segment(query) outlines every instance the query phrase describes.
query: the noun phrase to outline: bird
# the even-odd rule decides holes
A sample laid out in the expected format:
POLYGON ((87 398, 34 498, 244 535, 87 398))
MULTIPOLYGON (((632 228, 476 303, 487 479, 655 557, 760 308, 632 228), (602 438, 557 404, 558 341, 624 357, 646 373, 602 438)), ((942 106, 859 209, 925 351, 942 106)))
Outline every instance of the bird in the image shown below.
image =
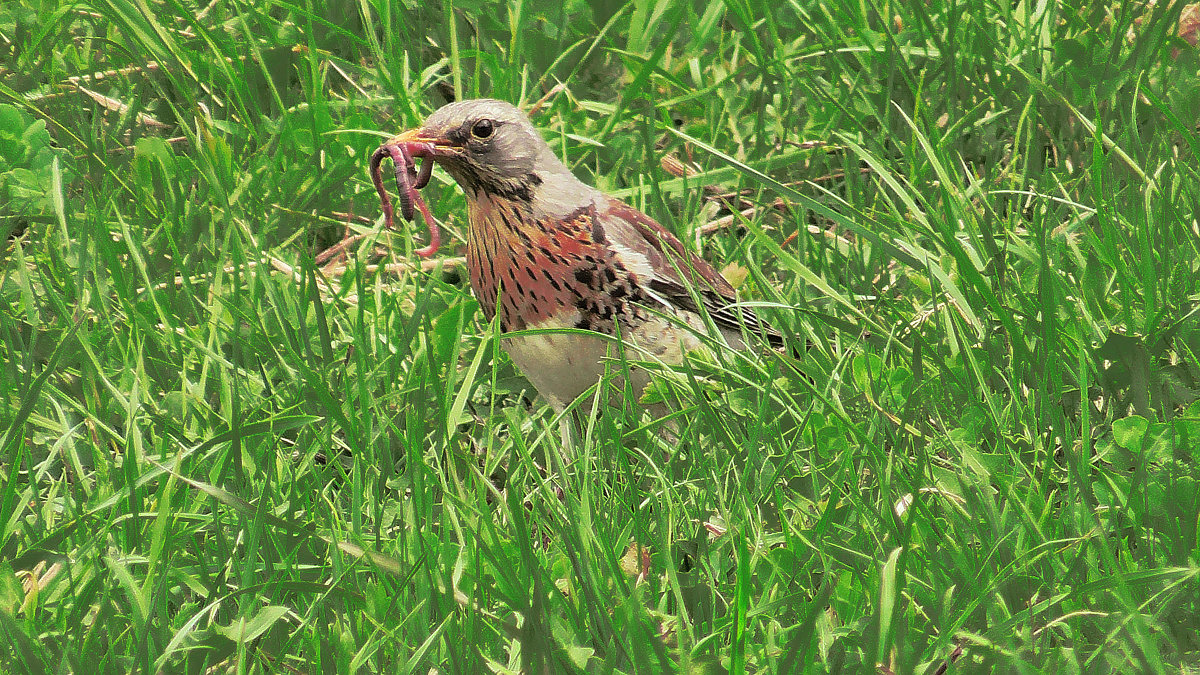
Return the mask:
MULTIPOLYGON (((702 348, 706 313, 728 347, 745 349, 744 332, 761 335, 773 346, 782 345, 782 335, 738 301, 735 289, 713 267, 647 214, 581 181, 569 170, 520 108, 495 98, 453 101, 433 112, 420 126, 394 137, 384 144, 415 149, 413 154, 435 162, 461 187, 467 201, 466 265, 472 291, 488 321, 498 320, 500 332, 539 331, 502 337, 502 348, 539 394, 560 411, 601 379, 622 346, 634 357, 678 366, 687 351, 702 348), (539 329, 580 329, 563 332, 543 332, 539 329)), ((651 379, 644 369, 633 369, 629 375, 634 392, 642 392, 651 379)))

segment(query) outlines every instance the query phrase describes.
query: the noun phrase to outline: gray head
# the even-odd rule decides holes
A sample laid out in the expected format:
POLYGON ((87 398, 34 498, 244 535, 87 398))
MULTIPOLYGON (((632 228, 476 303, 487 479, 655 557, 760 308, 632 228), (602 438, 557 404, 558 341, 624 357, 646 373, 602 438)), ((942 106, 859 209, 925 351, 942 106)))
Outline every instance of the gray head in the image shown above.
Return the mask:
POLYGON ((472 198, 486 194, 532 201, 543 184, 552 184, 576 193, 592 190, 579 182, 560 161, 523 112, 509 103, 493 99, 476 99, 451 103, 435 111, 420 128, 401 135, 397 140, 431 144, 432 151, 425 153, 444 167, 472 198))

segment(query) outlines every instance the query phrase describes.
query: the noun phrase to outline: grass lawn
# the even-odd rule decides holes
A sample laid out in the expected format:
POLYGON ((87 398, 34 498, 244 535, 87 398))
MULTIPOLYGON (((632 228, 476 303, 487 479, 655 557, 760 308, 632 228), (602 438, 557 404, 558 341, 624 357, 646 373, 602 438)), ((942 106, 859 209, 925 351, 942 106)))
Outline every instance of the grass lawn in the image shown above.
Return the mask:
POLYGON ((5 0, 0 22, 0 671, 15 673, 1200 673, 1200 6, 1176 1, 1071 3, 994 0, 891 2, 601 0, 546 8, 537 3, 232 0, 5 0), (417 225, 387 232, 366 168, 372 150, 447 101, 482 95, 522 104, 578 176, 640 207, 702 253, 803 352, 798 361, 766 348, 708 351, 661 375, 649 395, 673 402, 677 440, 637 412, 575 402, 585 426, 578 443, 563 445, 557 420, 500 349, 498 328, 482 319, 462 265, 465 199, 441 169, 423 194, 445 227, 442 253, 424 265, 411 252, 427 241, 417 225), (315 255, 350 232, 362 236, 348 258, 317 266, 315 255))

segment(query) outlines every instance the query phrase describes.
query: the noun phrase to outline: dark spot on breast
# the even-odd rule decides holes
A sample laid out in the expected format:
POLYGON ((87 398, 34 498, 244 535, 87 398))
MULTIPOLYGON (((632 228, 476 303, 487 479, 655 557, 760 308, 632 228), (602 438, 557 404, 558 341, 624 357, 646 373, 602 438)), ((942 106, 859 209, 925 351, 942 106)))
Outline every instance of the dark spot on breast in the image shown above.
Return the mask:
POLYGON ((622 285, 618 285, 611 289, 609 293, 611 298, 618 299, 624 297, 626 294, 626 287, 622 285))
POLYGON ((591 285, 593 278, 591 270, 587 268, 579 268, 574 271, 574 278, 581 283, 587 285, 591 285))
POLYGON ((528 202, 532 200, 532 186, 527 182, 521 179, 505 178, 490 174, 487 180, 480 183, 487 193, 512 201, 528 202))
POLYGON ((530 172, 526 177, 528 183, 533 186, 539 186, 544 182, 536 173, 530 172))
MULTIPOLYGON (((612 268, 605 268, 605 277, 609 283, 615 283, 617 279, 617 275, 612 268)), ((617 263, 618 266, 621 263, 617 263)))
POLYGON ((604 235, 603 228, 598 220, 593 219, 591 229, 593 242, 602 244, 607 242, 607 241, 604 235))

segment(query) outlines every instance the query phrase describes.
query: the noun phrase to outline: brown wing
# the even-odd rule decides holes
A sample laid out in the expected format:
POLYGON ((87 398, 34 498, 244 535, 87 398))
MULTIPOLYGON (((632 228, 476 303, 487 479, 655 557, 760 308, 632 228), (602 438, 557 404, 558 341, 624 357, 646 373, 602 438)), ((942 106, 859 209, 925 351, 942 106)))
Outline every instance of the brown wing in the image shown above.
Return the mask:
POLYGON ((598 204, 597 235, 601 235, 614 248, 625 267, 637 274, 647 289, 673 306, 700 314, 695 298, 688 289, 689 285, 717 327, 738 332, 743 324, 752 332, 763 335, 772 346, 780 346, 783 341, 779 332, 758 317, 748 308, 734 306, 737 301, 735 289, 714 268, 694 253, 686 249, 679 239, 642 212, 614 198, 604 197, 604 204, 598 204))

